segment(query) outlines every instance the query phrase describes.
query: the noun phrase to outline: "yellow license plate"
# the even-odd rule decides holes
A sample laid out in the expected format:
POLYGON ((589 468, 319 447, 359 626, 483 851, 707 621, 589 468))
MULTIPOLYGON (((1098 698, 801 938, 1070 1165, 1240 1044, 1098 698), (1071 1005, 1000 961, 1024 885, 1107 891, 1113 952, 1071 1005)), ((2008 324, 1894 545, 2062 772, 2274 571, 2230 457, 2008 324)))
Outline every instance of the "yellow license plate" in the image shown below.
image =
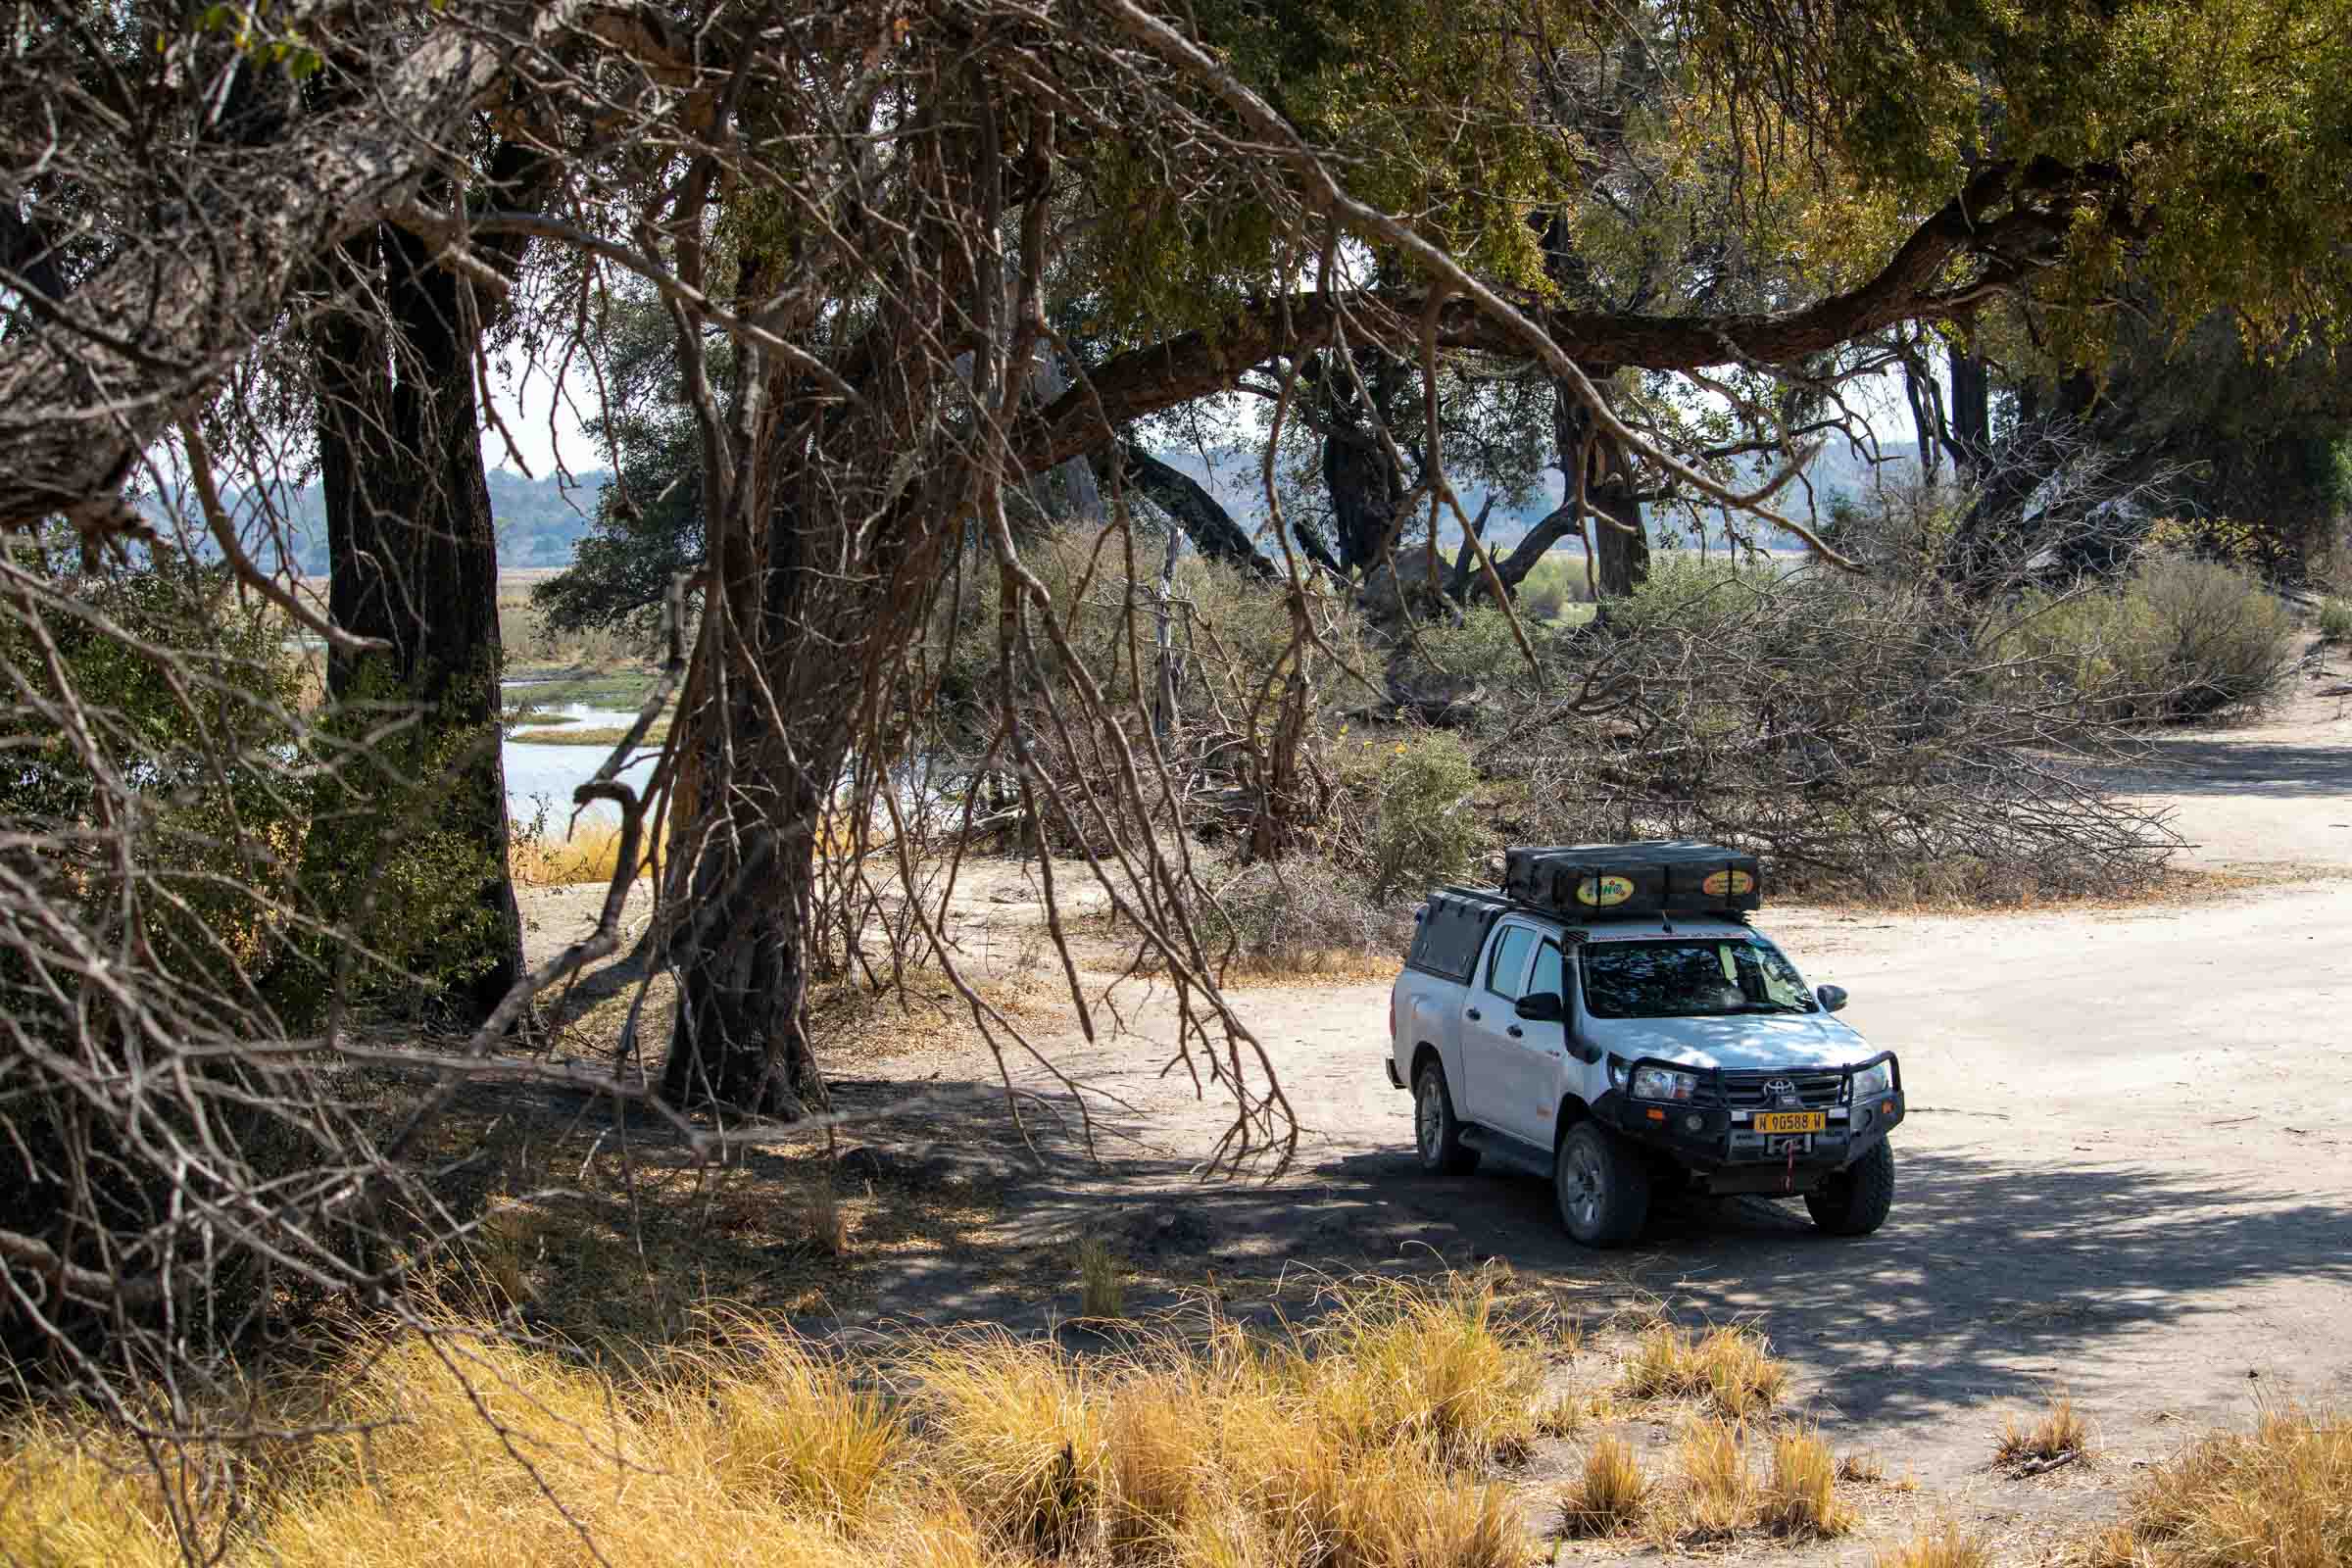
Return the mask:
POLYGON ((1822 1111, 1805 1112, 1757 1113, 1754 1118, 1755 1131, 1768 1134, 1821 1133, 1826 1127, 1826 1115, 1822 1111))

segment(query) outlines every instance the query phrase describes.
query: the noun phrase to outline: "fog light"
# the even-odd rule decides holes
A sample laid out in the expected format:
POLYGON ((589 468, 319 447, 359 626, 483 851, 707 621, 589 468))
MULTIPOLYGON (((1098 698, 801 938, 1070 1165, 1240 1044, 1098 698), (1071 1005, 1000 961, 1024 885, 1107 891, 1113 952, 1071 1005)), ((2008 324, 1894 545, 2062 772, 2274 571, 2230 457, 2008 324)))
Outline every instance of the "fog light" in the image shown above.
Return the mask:
POLYGON ((1686 1116, 1684 1120, 1685 1129, 1695 1134, 1704 1128, 1704 1119, 1700 1114, 1692 1113, 1686 1116))
POLYGON ((1665 1122, 1666 1114, 1662 1109, 1651 1107, 1646 1110, 1646 1117, 1650 1120, 1658 1122, 1665 1122))

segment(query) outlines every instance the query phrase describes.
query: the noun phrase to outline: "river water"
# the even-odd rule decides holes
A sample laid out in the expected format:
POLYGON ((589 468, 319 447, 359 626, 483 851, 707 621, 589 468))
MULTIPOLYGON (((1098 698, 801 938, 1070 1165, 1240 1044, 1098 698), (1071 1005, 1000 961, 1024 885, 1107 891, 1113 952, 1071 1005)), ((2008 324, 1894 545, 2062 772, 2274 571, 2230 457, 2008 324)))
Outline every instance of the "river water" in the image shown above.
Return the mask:
MULTIPOLYGON (((545 807, 546 831, 561 837, 570 817, 572 789, 589 778, 610 755, 611 746, 520 743, 509 738, 502 752, 511 820, 529 825, 545 807)), ((547 727, 550 718, 569 719, 561 729, 625 729, 636 718, 636 710, 574 704, 551 705, 535 711, 522 728, 547 727)), ((644 747, 619 775, 623 781, 642 786, 651 771, 657 749, 644 747)), ((610 803, 595 802, 583 810, 582 820, 592 813, 616 822, 618 811, 610 803)), ((528 688, 512 685, 507 689, 510 701, 528 688)))

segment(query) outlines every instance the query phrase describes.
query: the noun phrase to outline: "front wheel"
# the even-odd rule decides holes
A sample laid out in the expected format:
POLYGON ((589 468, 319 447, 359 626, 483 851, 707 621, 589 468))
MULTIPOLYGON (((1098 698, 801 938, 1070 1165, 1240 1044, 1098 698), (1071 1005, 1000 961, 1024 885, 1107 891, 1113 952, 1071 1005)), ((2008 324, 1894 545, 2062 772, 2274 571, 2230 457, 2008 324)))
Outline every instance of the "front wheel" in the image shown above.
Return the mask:
POLYGON ((1480 1152, 1464 1146, 1461 1139, 1462 1127, 1455 1114, 1442 1068, 1435 1059, 1425 1062, 1415 1075, 1415 1124, 1417 1156, 1424 1171, 1434 1174, 1464 1174, 1477 1167, 1480 1152))
POLYGON ((1881 1228, 1890 1209, 1894 1189, 1894 1164, 1890 1145, 1883 1140, 1847 1168, 1827 1178, 1816 1191, 1805 1196, 1805 1204, 1816 1226, 1827 1234, 1849 1237, 1866 1236, 1881 1228))
POLYGON ((1636 1147, 1596 1122, 1585 1119, 1568 1128, 1554 1164, 1555 1197, 1562 1223, 1575 1242, 1599 1249, 1622 1247, 1639 1236, 1650 1203, 1651 1176, 1648 1166, 1636 1147))

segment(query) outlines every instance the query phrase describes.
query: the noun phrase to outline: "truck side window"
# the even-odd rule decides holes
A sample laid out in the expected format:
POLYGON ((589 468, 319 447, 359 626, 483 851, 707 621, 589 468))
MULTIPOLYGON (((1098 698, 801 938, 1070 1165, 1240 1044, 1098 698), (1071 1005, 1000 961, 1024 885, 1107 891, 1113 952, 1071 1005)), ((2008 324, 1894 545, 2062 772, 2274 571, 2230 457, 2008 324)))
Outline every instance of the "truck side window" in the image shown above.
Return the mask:
POLYGON ((1526 973, 1529 952, 1538 935, 1532 928, 1511 925, 1503 931, 1496 940, 1490 961, 1487 989, 1507 1000, 1514 1000, 1523 994, 1522 981, 1526 973))
POLYGON ((1538 950, 1528 988, 1531 995, 1547 993, 1561 996, 1565 1003, 1564 966, 1563 953, 1558 944, 1546 938, 1538 950))

